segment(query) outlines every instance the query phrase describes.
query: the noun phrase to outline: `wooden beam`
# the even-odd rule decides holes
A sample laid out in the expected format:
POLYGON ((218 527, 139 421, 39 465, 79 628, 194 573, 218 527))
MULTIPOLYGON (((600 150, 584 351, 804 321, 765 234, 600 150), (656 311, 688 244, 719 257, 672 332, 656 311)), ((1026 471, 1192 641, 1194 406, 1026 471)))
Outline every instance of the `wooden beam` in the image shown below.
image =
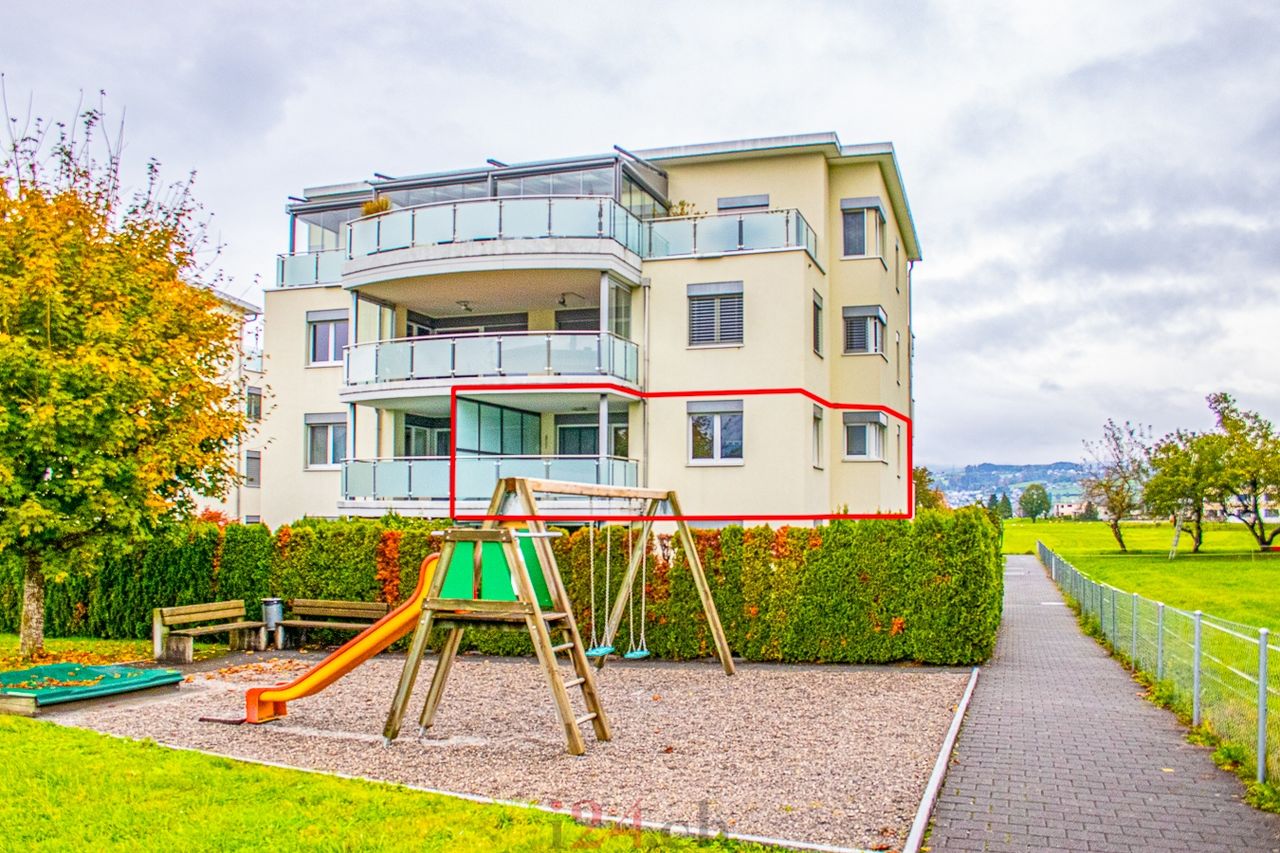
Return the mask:
POLYGON ((669 492, 657 489, 618 486, 525 478, 507 478, 512 485, 508 488, 517 490, 516 481, 522 479, 533 493, 568 495, 590 497, 610 497, 643 500, 664 500, 669 492))
MULTIPOLYGON (((384 728, 384 741, 387 745, 398 736, 405 711, 415 683, 429 636, 434 613, 424 607, 420 615, 384 728)), ((454 542, 446 541, 436 565, 427 595, 427 600, 438 598, 455 548, 454 542)))
MULTIPOLYGON (((735 668, 712 595, 701 563, 691 531, 683 520, 676 520, 677 528, 686 552, 686 560, 693 577, 715 644, 718 656, 727 675, 735 675, 735 668)), ((671 490, 666 498, 674 515, 679 519, 683 515, 676 493, 671 490)))

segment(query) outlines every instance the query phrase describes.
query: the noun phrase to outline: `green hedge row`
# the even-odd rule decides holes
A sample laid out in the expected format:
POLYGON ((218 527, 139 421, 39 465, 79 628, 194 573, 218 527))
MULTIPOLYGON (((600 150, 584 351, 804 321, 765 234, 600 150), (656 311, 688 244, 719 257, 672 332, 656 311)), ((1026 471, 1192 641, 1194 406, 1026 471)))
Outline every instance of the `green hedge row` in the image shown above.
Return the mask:
MULTIPOLYGON (((862 663, 910 660, 935 664, 971 664, 988 658, 1001 616, 1003 579, 998 530, 983 511, 968 508, 953 512, 922 511, 915 521, 836 522, 818 529, 754 527, 694 532, 731 649, 747 660, 862 663)), ((112 559, 88 576, 75 575, 47 586, 47 634, 143 638, 149 636, 151 608, 229 598, 245 598, 253 614, 257 599, 267 596, 401 601, 414 590, 420 561, 439 546, 430 534, 444 523, 388 517, 375 520, 305 520, 270 533, 265 527, 195 523, 166 530, 133 553, 112 559)), ((655 657, 680 660, 707 657, 714 650, 679 540, 664 536, 654 538, 646 564, 645 639, 655 657)), ((580 530, 553 543, 585 640, 602 631, 608 611, 604 590, 614 596, 625 565, 630 533, 621 526, 608 532, 580 530)), ((493 654, 530 653, 524 632, 471 631, 465 648, 493 654)), ((10 582, 0 584, 0 630, 16 631, 20 598, 19 574, 9 566, 10 582)), ((623 651, 632 645, 630 621, 638 642, 641 610, 638 593, 614 646, 623 651)))

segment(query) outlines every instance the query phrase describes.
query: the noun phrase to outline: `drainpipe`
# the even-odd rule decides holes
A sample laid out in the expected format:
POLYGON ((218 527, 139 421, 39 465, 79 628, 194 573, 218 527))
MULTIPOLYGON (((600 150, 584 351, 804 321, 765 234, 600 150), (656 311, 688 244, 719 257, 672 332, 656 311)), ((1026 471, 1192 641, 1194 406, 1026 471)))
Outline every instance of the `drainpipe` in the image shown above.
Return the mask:
MULTIPOLYGON (((641 388, 645 391, 649 390, 650 356, 650 300, 651 278, 641 277, 641 285, 643 293, 644 333, 644 342, 643 365, 641 379, 641 388)), ((642 411, 643 447, 643 477, 642 484, 647 488, 650 482, 649 475, 650 456, 649 449, 650 418, 648 397, 641 400, 642 411)))
POLYGON ((597 483, 603 484, 607 482, 606 477, 608 458, 609 431, 608 426, 608 394, 600 394, 598 405, 598 460, 597 483))

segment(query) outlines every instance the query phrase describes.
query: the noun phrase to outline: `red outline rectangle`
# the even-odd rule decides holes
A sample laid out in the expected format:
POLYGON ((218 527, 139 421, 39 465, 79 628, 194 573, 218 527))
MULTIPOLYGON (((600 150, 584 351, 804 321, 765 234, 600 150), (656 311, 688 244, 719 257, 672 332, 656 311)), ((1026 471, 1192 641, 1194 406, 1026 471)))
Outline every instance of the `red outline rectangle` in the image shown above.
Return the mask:
MULTIPOLYGON (((913 472, 913 424, 912 419, 889 407, 872 404, 855 404, 831 402, 803 388, 783 388, 683 391, 641 391, 613 383, 580 383, 457 384, 450 388, 450 422, 456 423, 458 393, 468 391, 552 390, 603 390, 641 399, 681 397, 734 397, 790 394, 803 396, 826 408, 834 410, 879 411, 906 423, 907 469, 913 472)), ((743 521, 813 521, 878 519, 899 520, 912 518, 914 514, 914 476, 907 476, 907 511, 900 513, 856 513, 744 515, 665 515, 661 516, 573 515, 540 516, 516 515, 459 515, 456 511, 456 449, 457 430, 450 428, 449 515, 454 521, 514 521, 547 520, 624 522, 677 520, 698 522, 743 521)))

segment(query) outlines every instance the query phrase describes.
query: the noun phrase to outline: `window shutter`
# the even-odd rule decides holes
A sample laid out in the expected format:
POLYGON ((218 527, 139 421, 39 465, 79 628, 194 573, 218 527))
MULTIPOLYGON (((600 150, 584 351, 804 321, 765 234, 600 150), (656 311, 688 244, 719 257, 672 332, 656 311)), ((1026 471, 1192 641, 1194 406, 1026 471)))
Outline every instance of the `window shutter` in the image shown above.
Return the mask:
POLYGON ((743 317, 743 298, 742 293, 718 296, 719 310, 719 341, 726 343, 740 343, 744 340, 743 317))
POLYGON ((856 353, 864 353, 869 351, 868 328, 868 317, 846 317, 845 322, 845 339, 844 346, 845 352, 856 353))
POLYGON ((716 338, 716 297, 712 296, 689 297, 689 344, 693 345, 714 343, 716 338))

